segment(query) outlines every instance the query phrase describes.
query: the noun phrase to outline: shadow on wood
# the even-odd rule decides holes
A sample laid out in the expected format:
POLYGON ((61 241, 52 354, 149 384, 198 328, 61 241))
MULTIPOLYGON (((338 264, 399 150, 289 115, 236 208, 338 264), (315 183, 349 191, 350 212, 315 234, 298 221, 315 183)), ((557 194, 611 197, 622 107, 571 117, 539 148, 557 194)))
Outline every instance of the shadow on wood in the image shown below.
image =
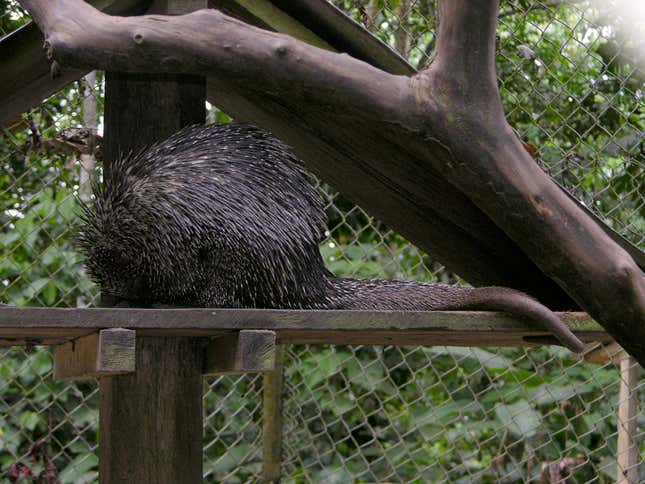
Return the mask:
POLYGON ((244 330, 229 334, 214 338, 208 345, 205 356, 204 375, 238 374, 245 373, 268 372, 274 370, 276 361, 276 335, 274 331, 260 330, 244 330))

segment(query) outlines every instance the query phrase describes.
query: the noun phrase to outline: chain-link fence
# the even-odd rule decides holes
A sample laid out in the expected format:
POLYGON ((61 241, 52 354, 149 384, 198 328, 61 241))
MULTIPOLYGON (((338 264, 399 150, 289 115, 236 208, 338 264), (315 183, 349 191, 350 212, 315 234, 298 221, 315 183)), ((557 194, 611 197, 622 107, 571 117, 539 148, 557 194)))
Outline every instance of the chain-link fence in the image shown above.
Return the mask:
MULTIPOLYGON (((285 363, 283 471, 286 482, 565 482, 612 482, 616 479, 618 412, 621 372, 615 363, 589 364, 558 347, 500 348, 327 346, 289 346, 285 363)), ((645 152, 644 63, 635 38, 618 34, 622 19, 615 8, 597 8, 587 2, 515 1, 501 2, 497 68, 507 116, 539 163, 622 235, 641 248, 645 247, 645 152)), ((86 197, 89 177, 95 170, 94 132, 101 130, 103 76, 99 72, 65 88, 0 135, 0 302, 13 305, 91 306, 97 290, 88 280, 72 240, 78 198, 86 197)), ((73 383, 53 381, 50 351, 41 347, 0 349, 0 470, 4 479, 21 472, 37 476, 52 462, 63 482, 93 482, 97 476, 97 388, 94 382, 73 383)), ((321 250, 329 268, 339 276, 376 277, 451 282, 460 281, 425 254, 322 184, 329 224, 321 250)), ((205 378, 204 471, 207 482, 241 482, 257 480, 261 466, 262 377, 255 376, 205 378)), ((430 62, 435 40, 436 6, 432 0, 334 0, 337 5, 420 68, 430 62)), ((0 34, 7 34, 27 20, 14 1, 1 1, 0 34)), ((638 481, 645 481, 644 406, 638 405, 636 434, 638 481)), ((210 107, 209 120, 226 121, 226 115, 210 107)), ((641 377, 634 390, 645 403, 645 385, 641 377)))

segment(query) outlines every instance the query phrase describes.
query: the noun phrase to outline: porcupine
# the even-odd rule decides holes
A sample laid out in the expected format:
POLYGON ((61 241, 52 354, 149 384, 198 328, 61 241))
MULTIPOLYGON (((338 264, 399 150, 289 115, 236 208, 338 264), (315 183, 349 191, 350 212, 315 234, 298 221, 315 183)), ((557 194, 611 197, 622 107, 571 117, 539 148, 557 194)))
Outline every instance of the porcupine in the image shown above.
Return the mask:
POLYGON ((194 126, 183 129, 162 142, 113 162, 106 173, 103 186, 95 185, 93 204, 84 208, 79 240, 90 276, 99 284, 102 295, 136 306, 166 305, 203 307, 378 310, 497 310, 530 318, 544 325, 562 343, 573 351, 580 351, 583 345, 553 312, 526 294, 512 289, 496 287, 476 287, 369 279, 365 280, 338 278, 325 268, 319 249, 324 226, 322 201, 303 165, 287 146, 265 131, 251 125, 232 123, 223 125, 194 126))

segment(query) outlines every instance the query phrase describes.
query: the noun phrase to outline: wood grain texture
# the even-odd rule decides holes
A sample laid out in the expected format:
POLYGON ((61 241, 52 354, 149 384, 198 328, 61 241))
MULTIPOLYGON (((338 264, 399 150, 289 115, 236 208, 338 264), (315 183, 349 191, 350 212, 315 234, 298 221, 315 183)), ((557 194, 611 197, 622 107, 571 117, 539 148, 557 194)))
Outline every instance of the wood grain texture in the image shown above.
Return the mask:
POLYGON ((631 357, 623 351, 623 357, 620 362, 620 387, 617 430, 617 484, 636 484, 638 480, 639 447, 637 437, 638 397, 637 391, 638 383, 638 363, 631 357))
POLYGON ((271 371, 275 368, 276 336, 275 331, 260 330, 243 330, 214 338, 208 345, 205 356, 204 375, 215 375, 253 373, 271 371))
POLYGON ((151 482, 163 484, 202 483, 202 366, 203 342, 195 338, 137 337, 136 354, 136 373, 114 377, 100 377, 100 389, 99 476, 101 483, 144 483, 151 482))
POLYGON ((600 364, 605 364, 611 361, 613 363, 620 366, 620 361, 624 358, 625 353, 622 347, 614 341, 606 344, 599 344, 593 345, 582 355, 585 362, 600 364))
POLYGON ((262 432, 262 469, 260 482, 267 483, 277 483, 281 479, 283 414, 282 410, 283 402, 285 345, 276 346, 275 358, 276 362, 274 370, 265 374, 263 380, 263 409, 262 432))
POLYGON ((130 373, 135 370, 135 351, 136 331, 120 328, 101 330, 97 332, 74 340, 61 345, 56 348, 54 354, 54 378, 64 380, 78 380, 95 378, 101 376, 109 376, 130 373))
POLYGON ((188 75, 145 75, 117 72, 106 72, 105 106, 105 124, 110 123, 111 128, 104 131, 104 169, 109 170, 109 162, 118 158, 132 151, 136 151, 166 138, 185 126, 202 123, 205 117, 205 79, 198 76, 188 75), (157 114, 176 112, 176 116, 170 116, 155 122, 142 118, 141 113, 151 106, 155 106, 157 114))
MULTIPOLYGON (((550 335, 532 322, 520 320, 505 314, 492 312, 458 311, 431 312, 322 310, 202 309, 62 308, 28 308, 0 307, 0 344, 56 344, 103 328, 124 327, 135 329, 140 335, 193 336, 212 336, 232 331, 247 330, 270 330, 276 333, 278 342, 286 343, 430 345, 497 346, 532 346, 540 343, 535 338, 546 338, 550 335)), ((611 337, 585 313, 557 313, 575 334, 585 341, 611 341, 611 337)))

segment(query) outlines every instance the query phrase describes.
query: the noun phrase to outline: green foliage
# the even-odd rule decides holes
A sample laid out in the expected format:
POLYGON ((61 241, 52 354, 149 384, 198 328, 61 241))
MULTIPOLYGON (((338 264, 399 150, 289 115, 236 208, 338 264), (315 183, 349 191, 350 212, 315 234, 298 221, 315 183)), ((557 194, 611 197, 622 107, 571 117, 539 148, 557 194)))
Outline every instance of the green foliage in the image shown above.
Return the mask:
MULTIPOLYGON (((576 362, 568 352, 553 347, 526 351, 520 348, 498 349, 443 347, 424 348, 366 347, 292 347, 287 373, 289 399, 285 411, 290 417, 287 430, 290 474, 293 482, 330 480, 343 483, 348 471, 356 482, 392 481, 399 482, 473 482, 513 482, 525 478, 521 467, 532 461, 531 479, 538 480, 541 463, 568 457, 581 458, 584 463, 576 468, 575 477, 579 481, 593 480, 615 452, 617 371, 613 366, 604 367, 576 362)), ((613 482, 613 478, 601 474, 599 482, 613 482)))
POLYGON ((69 227, 75 223, 78 212, 75 199, 67 188, 62 188, 55 193, 51 187, 46 187, 28 200, 24 211, 11 210, 18 215, 8 225, 9 231, 0 232, 0 245, 5 255, 0 262, 0 277, 4 286, 3 298, 8 304, 15 305, 75 306, 80 297, 90 301, 94 293, 92 285, 86 277, 82 268, 80 256, 74 249, 69 239, 69 227))
POLYGON ((58 469, 62 483, 76 484, 82 482, 94 482, 98 468, 95 453, 97 438, 98 408, 98 393, 94 382, 72 384, 55 381, 51 378, 52 360, 50 352, 44 348, 27 353, 21 348, 8 349, 0 349, 0 413, 3 417, 0 421, 0 476, 4 474, 16 458, 31 467, 33 474, 38 475, 42 468, 34 464, 29 455, 29 447, 41 437, 45 437, 48 454, 58 469))
POLYGON ((17 1, 13 0, 0 0, 0 37, 10 33, 26 23, 29 19, 23 9, 19 7, 17 1))

